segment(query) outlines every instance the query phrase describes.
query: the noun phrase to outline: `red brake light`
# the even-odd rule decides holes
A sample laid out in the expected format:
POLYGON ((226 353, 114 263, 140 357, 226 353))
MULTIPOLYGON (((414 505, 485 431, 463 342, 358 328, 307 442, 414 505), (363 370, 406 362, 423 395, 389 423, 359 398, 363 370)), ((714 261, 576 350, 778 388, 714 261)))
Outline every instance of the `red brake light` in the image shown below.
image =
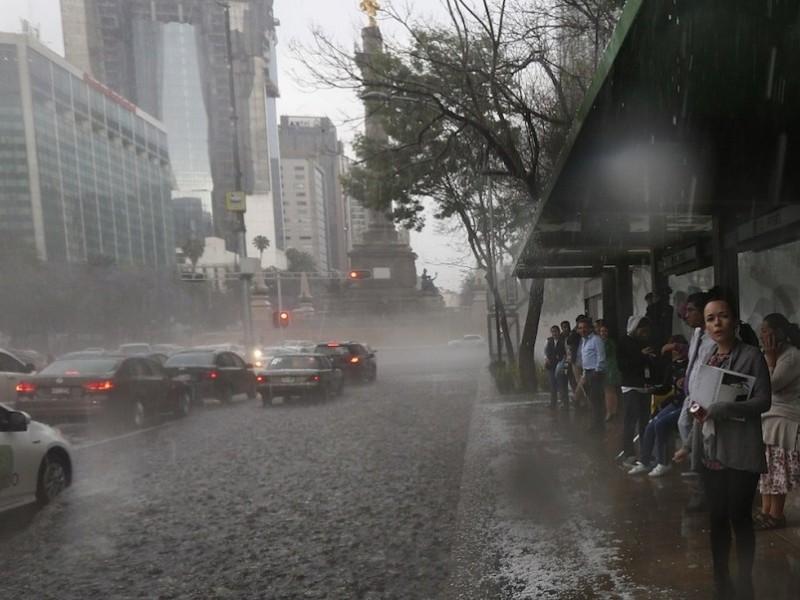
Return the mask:
POLYGON ((314 382, 319 381, 320 377, 318 374, 316 374, 309 377, 309 381, 310 381, 314 382))
POLYGON ((266 375, 258 374, 256 377, 256 381, 259 383, 265 383, 268 381, 268 377, 266 375))
POLYGON ((213 380, 218 378, 218 374, 217 371, 213 370, 207 374, 207 378, 213 380))
POLYGON ((32 393, 36 391, 36 387, 32 382, 20 381, 16 386, 16 392, 21 393, 32 393))
POLYGON ((328 347, 340 347, 340 344, 336 343, 329 343, 325 345, 328 347))
POLYGON ((84 383, 83 386, 85 390, 90 392, 107 391, 114 389, 115 385, 112 380, 101 380, 97 381, 92 381, 84 383))
POLYGON ((360 362, 360 358, 356 356, 354 356, 349 359, 350 364, 351 363, 356 363, 360 362))

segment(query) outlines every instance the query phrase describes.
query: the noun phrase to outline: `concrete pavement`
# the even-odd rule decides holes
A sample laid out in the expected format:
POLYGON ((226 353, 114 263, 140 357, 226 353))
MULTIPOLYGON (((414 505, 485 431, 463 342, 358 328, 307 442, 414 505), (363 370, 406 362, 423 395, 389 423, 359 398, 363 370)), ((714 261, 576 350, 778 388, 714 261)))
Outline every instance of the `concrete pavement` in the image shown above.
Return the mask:
MULTIPOLYGON (((621 422, 608 425, 604 436, 587 436, 588 414, 572 409, 553 413, 548 409, 549 395, 498 395, 488 373, 480 378, 471 424, 471 436, 465 458, 448 599, 459 600, 559 598, 563 599, 627 598, 703 599, 711 597, 711 565, 706 514, 689 514, 684 508, 692 496, 696 478, 681 476, 679 469, 659 478, 629 475, 613 460, 621 448, 621 422)), ((795 492, 786 503, 789 528, 757 533, 755 576, 757 598, 779 600, 800 597, 800 496, 795 492)))

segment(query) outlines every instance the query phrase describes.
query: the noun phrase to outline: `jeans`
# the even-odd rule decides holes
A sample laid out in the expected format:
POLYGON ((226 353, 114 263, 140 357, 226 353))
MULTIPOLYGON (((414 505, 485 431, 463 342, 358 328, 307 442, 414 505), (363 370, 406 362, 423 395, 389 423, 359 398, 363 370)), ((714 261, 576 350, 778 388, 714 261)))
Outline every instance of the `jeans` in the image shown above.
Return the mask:
POLYGON ((623 436, 623 456, 635 456, 634 436, 638 426, 639 435, 643 437, 650 415, 651 394, 634 390, 630 390, 623 393, 623 397, 625 404, 625 411, 622 434, 623 436))
POLYGON ((681 409, 678 421, 678 428, 681 439, 685 445, 691 436, 694 419, 688 411, 691 402, 688 396, 684 401, 681 409))
POLYGON ((713 470, 703 467, 700 474, 708 496, 710 536, 714 575, 716 581, 724 580, 730 577, 729 566, 729 559, 732 543, 731 527, 735 535, 736 551, 738 566, 738 585, 743 591, 752 588, 752 574, 755 552, 755 539, 751 511, 759 477, 758 473, 727 468, 720 470, 713 470))
POLYGON ((559 388, 559 392, 562 404, 567 405, 568 403, 568 386, 571 385, 574 390, 577 384, 574 379, 574 375, 572 372, 571 364, 567 363, 565 358, 558 363, 555 370, 559 388))
POLYGON ((669 463, 667 455, 667 437, 677 423, 680 413, 681 406, 670 403, 648 422, 642 437, 641 450, 641 462, 648 466, 653 460, 653 450, 655 449, 656 454, 655 458, 659 464, 665 465, 669 463))
POLYGON ((567 382, 563 370, 557 367, 563 363, 559 363, 555 368, 548 368, 548 372, 550 384, 550 402, 551 406, 556 406, 558 398, 560 394, 563 404, 567 404, 567 382))
POLYGON ((601 431, 605 429, 604 425, 605 419, 605 397, 604 374, 598 371, 586 371, 584 375, 587 396, 592 413, 591 417, 592 421, 591 428, 594 431, 601 431))

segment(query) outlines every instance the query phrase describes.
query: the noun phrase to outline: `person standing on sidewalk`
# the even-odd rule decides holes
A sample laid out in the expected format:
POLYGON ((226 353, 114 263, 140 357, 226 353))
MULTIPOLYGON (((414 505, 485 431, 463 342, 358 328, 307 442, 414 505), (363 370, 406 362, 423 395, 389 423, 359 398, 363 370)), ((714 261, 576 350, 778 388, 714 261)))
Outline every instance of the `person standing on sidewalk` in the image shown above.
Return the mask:
POLYGON ((579 348, 587 397, 591 413, 591 424, 589 428, 589 433, 600 433, 604 431, 605 416, 604 399, 605 401, 604 384, 605 352, 604 340, 595 334, 591 323, 587 317, 578 322, 578 331, 581 336, 581 340, 579 348))
POLYGON ((563 371, 558 368, 562 363, 566 355, 566 351, 564 341, 561 336, 561 331, 559 327, 555 325, 550 328, 551 336, 547 340, 545 348, 545 367, 549 375, 550 387, 550 408, 557 408, 558 392, 562 391, 562 401, 566 406, 567 382, 563 371))
POLYGON ((800 386, 800 329, 779 312, 765 316, 759 331, 765 358, 770 372, 772 388, 772 402, 770 410, 761 416, 768 468, 768 472, 760 476, 759 489, 761 496, 760 511, 755 520, 755 530, 779 529, 787 526, 784 507, 788 493, 800 486, 800 400, 798 396, 800 386))
MULTIPOLYGON (((755 553, 755 536, 753 524, 752 507, 760 474, 767 472, 765 447, 762 436, 761 417, 771 406, 771 386, 768 366, 759 349, 736 339, 736 329, 739 322, 731 300, 720 296, 713 296, 703 309, 707 335, 715 341, 715 349, 705 364, 751 376, 754 380, 750 395, 742 401, 717 401, 696 412, 690 440, 674 453, 673 460, 678 464, 691 453, 692 469, 699 472, 705 486, 709 507, 709 525, 713 567, 714 598, 748 600, 755 598, 752 576, 755 553), (731 527, 735 533, 736 553, 738 566, 736 587, 731 578, 729 562, 732 541, 731 527)), ((698 404, 698 391, 691 405, 698 404)))
POLYGON ((617 364, 620 372, 624 410, 622 449, 622 459, 625 466, 631 467, 636 463, 635 440, 637 428, 639 436, 643 435, 650 418, 651 392, 646 388, 651 376, 651 368, 656 356, 654 350, 648 343, 650 332, 650 322, 646 317, 632 316, 628 319, 627 335, 620 338, 617 351, 617 364))
POLYGON ((571 326, 569 321, 561 321, 561 337, 565 345, 565 355, 561 362, 557 365, 557 371, 563 373, 565 386, 562 398, 562 407, 566 408, 569 404, 567 382, 569 387, 573 390, 573 399, 577 389, 578 382, 573 371, 571 363, 570 350, 566 342, 568 337, 571 333, 571 326))

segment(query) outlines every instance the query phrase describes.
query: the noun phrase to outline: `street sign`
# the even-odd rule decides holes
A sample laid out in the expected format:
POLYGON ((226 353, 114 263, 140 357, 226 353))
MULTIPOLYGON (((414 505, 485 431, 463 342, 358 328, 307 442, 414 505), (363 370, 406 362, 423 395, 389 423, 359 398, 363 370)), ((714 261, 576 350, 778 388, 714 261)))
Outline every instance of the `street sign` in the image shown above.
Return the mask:
POLYGON ((246 212, 246 194, 242 191, 231 191, 226 193, 226 210, 234 212, 246 212))

